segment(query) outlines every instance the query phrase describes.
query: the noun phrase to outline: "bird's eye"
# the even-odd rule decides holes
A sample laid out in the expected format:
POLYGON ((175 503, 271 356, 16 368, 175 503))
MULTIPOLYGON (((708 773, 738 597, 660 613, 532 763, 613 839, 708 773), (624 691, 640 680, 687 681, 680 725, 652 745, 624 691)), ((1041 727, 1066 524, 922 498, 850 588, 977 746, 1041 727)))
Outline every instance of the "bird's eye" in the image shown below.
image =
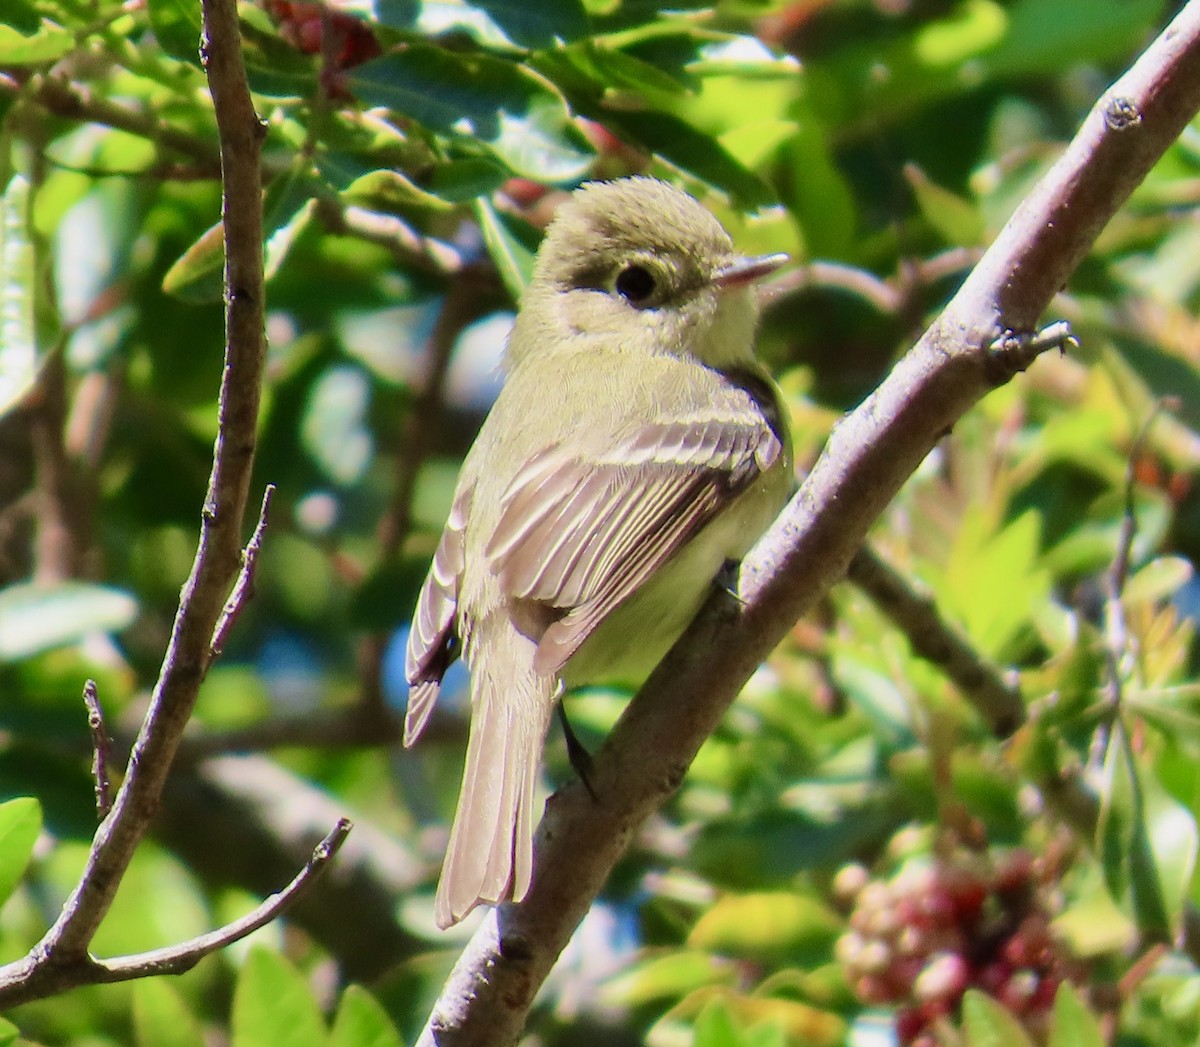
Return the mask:
POLYGON ((656 282, 653 276, 644 266, 632 264, 623 269, 617 276, 614 285, 615 291, 633 305, 642 305, 653 294, 656 288, 656 282))

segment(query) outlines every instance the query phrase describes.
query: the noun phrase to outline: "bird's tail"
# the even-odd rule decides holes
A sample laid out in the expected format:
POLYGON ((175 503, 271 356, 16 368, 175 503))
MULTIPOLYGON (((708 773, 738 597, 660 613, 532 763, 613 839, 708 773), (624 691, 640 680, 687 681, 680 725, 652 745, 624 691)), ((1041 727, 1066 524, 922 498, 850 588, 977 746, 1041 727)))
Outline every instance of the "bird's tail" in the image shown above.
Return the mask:
POLYGON ((460 921, 476 904, 523 899, 532 875, 533 803, 543 747, 554 705, 555 679, 534 673, 532 666, 535 645, 505 620, 486 623, 493 628, 478 628, 479 645, 470 658, 472 673, 472 712, 463 781, 436 897, 435 917, 442 929, 460 921))

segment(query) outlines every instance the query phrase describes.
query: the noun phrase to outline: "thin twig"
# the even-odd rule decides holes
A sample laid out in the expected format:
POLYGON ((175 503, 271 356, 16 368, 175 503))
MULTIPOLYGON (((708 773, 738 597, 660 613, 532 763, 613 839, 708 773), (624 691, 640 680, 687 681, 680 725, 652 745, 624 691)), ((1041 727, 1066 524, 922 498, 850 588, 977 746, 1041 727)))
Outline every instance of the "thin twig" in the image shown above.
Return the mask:
POLYGON ((192 968, 202 958, 243 938, 274 920, 294 902, 326 868, 337 853, 354 826, 350 819, 342 818, 314 849, 310 859, 285 888, 265 900, 244 916, 222 927, 179 944, 138 954, 96 962, 104 974, 103 981, 120 981, 152 976, 182 973, 192 968))
POLYGON ((245 607, 255 594, 255 583, 258 558, 268 522, 271 502, 276 489, 274 484, 268 484, 265 488, 256 527, 242 554, 241 568, 231 593, 217 621, 210 646, 210 656, 213 660, 220 656, 229 635, 245 607))
MULTIPOLYGON (((36 977, 10 987, 5 992, 5 1008, 84 985, 118 982, 153 976, 183 973, 211 953, 241 939, 275 919, 301 896, 328 865, 345 840, 352 827, 350 820, 343 817, 317 846, 305 866, 283 890, 271 896, 245 916, 221 928, 174 946, 106 960, 94 958, 86 953, 73 958, 51 963, 42 958, 33 961, 36 977)), ((31 963, 29 956, 23 963, 31 963)))
POLYGON ((185 584, 160 675, 111 810, 96 832, 82 875, 54 924, 25 958, 0 967, 0 1009, 56 992, 62 970, 98 974, 88 958, 88 948, 154 815, 175 754, 211 659, 210 645, 217 621, 239 569, 241 538, 253 462, 265 355, 262 231, 261 145, 266 132, 253 107, 243 63, 235 0, 203 0, 204 38, 202 52, 218 125, 222 161, 226 342, 212 470, 192 572, 185 584))
POLYGON ((84 683, 83 698, 88 715, 88 726, 92 741, 93 757, 92 769, 95 785, 95 794, 98 819, 103 820, 111 810, 111 784, 108 769, 108 764, 111 751, 111 741, 107 732, 102 708, 99 701, 95 680, 89 679, 84 683))

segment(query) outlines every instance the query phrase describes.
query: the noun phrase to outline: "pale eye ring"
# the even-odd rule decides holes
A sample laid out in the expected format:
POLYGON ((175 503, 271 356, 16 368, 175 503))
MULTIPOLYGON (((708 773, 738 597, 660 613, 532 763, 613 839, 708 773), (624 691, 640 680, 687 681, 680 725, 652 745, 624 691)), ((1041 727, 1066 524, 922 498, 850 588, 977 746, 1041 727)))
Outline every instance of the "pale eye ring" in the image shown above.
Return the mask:
POLYGON ((654 277, 646 267, 634 263, 628 265, 619 272, 614 282, 614 291, 634 306, 643 306, 658 288, 654 277))

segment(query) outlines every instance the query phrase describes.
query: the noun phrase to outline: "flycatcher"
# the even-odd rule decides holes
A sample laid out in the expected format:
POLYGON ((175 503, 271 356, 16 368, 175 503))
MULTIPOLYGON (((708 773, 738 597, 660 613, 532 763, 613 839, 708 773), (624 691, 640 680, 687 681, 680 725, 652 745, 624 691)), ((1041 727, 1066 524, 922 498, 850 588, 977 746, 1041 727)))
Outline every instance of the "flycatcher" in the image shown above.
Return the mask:
POLYGON ((791 446, 775 386, 752 352, 758 312, 752 284, 785 261, 787 256, 743 257, 713 214, 687 194, 654 178, 634 177, 585 185, 561 206, 547 232, 506 348, 506 382, 464 462, 447 523, 416 606, 407 652, 408 705, 404 745, 415 743, 429 718, 447 666, 461 653, 470 669, 472 714, 462 788, 436 898, 436 920, 444 928, 460 920, 477 904, 524 898, 532 876, 535 786, 549 721, 564 689, 599 680, 633 680, 646 676, 694 617, 726 561, 741 559, 783 506, 792 484, 791 446))

